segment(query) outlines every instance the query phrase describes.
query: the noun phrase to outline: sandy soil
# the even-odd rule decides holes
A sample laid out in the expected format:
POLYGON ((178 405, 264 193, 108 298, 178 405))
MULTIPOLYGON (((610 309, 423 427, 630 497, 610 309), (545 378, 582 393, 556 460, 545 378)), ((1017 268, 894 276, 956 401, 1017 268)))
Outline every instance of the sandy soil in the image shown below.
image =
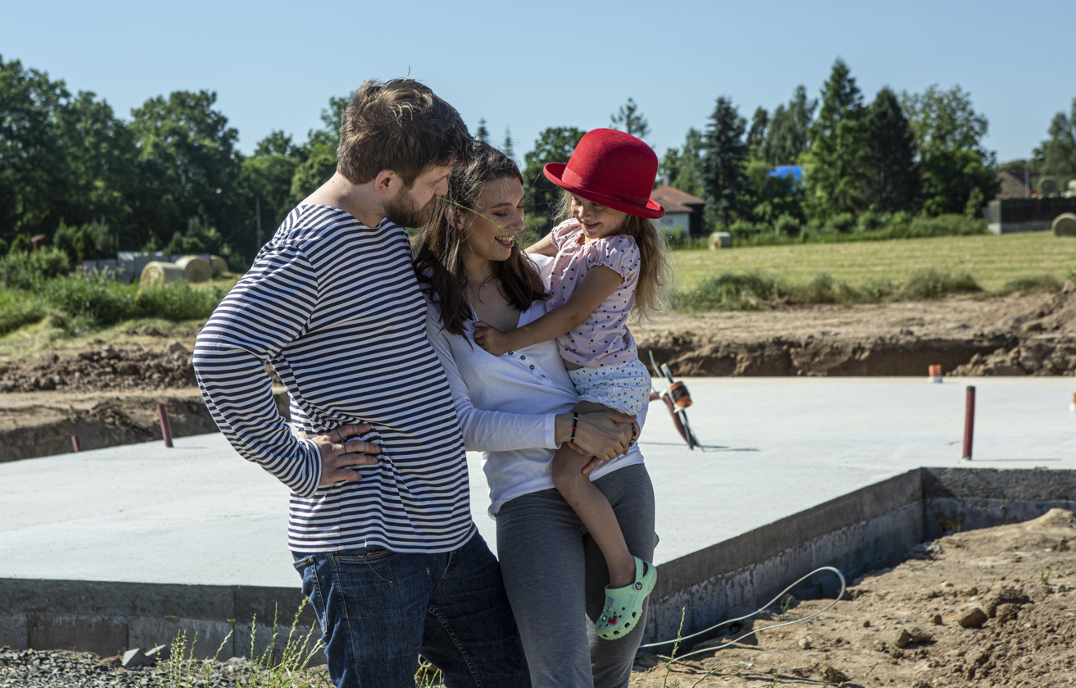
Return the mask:
MULTIPOLYGON (((653 655, 640 657, 630 685, 642 688, 710 686, 742 687, 836 685, 926 688, 949 686, 1076 686, 1076 517, 1070 512, 1057 509, 1029 522, 951 535, 915 549, 913 557, 892 569, 873 572, 852 584, 844 599, 823 615, 796 625, 758 633, 757 637, 723 650, 671 664, 653 655)), ((826 600, 796 602, 784 615, 770 614, 754 622, 755 629, 808 615, 827 605, 826 600)))

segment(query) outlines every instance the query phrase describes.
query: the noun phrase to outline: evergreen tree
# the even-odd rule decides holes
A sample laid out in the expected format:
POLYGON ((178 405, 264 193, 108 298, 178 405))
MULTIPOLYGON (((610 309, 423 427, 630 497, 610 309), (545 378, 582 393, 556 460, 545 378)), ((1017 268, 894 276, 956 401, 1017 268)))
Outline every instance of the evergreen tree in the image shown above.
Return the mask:
POLYGON ((639 110, 637 105, 632 98, 629 97, 626 104, 620 107, 617 113, 612 114, 610 128, 624 131, 629 134, 641 139, 645 138, 650 132, 650 128, 646 119, 639 110))
POLYGON ((510 131, 510 127, 506 127, 505 135, 501 147, 502 152, 509 158, 515 161, 514 144, 510 131))
POLYGON ((668 149, 659 168, 659 175, 667 180, 669 185, 698 197, 705 197, 705 191, 702 180, 702 173, 704 149, 703 133, 693 128, 689 128, 685 138, 684 146, 680 149, 668 149))
POLYGON ((547 180, 542 171, 546 163, 555 162, 567 162, 579 141, 586 132, 574 127, 550 127, 541 132, 533 149, 525 155, 525 167, 523 171, 525 194, 525 213, 527 229, 535 231, 539 236, 547 233, 552 227, 552 221, 562 194, 562 190, 547 180))
POLYGON ((869 108, 868 135, 870 154, 870 168, 865 187, 865 201, 879 212, 913 211, 921 189, 922 179, 916 159, 915 138, 894 92, 887 87, 881 90, 869 108))
POLYGON ((769 116, 767 111, 760 106, 756 110, 752 118, 751 124, 747 134, 747 144, 752 156, 757 157, 760 153, 761 146, 765 140, 769 122, 769 116))
POLYGON ((814 221, 823 222, 839 214, 849 213, 856 214, 865 207, 863 189, 869 170, 869 150, 866 109, 862 102, 862 95, 844 62, 838 58, 834 65, 829 79, 823 86, 820 113, 810 132, 810 150, 805 157, 807 182, 810 193, 809 213, 814 221))
POLYGON ((808 99, 805 86, 798 86, 792 99, 787 106, 779 105, 774 112, 767 129, 765 138, 760 148, 760 156, 772 167, 797 163, 801 155, 807 151, 809 146, 809 132, 817 105, 817 100, 808 99))
POLYGON ((744 167, 748 157, 748 148, 744 138, 746 123, 728 97, 723 96, 718 98, 705 135, 705 157, 703 161, 702 179, 707 201, 706 216, 709 223, 728 227, 739 209, 747 180, 744 167))
POLYGON ((487 128, 485 119, 481 118, 478 123, 478 126, 474 138, 480 142, 488 144, 489 142, 489 132, 487 128))

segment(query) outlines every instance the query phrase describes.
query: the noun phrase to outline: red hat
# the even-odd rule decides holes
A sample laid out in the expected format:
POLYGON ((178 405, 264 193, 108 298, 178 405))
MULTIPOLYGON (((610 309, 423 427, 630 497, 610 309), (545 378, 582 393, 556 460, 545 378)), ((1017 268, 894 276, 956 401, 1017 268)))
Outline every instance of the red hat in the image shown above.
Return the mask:
POLYGON ((661 205, 650 198, 658 167, 658 158, 651 148, 643 141, 626 133, 609 129, 593 129, 582 137, 567 163, 547 163, 542 172, 554 184, 576 195, 601 205, 633 215, 654 219, 662 217, 665 212, 661 205))

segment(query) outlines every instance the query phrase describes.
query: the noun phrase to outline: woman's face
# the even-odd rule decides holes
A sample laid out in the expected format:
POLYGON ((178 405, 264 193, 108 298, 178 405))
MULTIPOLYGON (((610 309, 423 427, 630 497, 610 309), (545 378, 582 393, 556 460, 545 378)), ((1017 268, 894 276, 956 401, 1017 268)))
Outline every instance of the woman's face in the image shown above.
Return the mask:
POLYGON ((501 178, 486 183, 474 209, 489 220, 475 213, 460 210, 463 223, 464 248, 478 257, 492 261, 503 261, 508 259, 511 255, 515 235, 524 228, 524 209, 523 202, 524 194, 521 182, 516 178, 501 178))

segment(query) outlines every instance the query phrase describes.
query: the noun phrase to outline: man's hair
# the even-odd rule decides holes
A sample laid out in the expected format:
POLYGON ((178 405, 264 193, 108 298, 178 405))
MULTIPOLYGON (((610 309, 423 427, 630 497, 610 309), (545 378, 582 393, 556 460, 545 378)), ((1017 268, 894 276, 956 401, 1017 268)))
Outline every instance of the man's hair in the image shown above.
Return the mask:
POLYGON ((337 170, 352 183, 363 184, 372 180, 383 170, 391 170, 398 174, 408 188, 429 166, 465 162, 469 157, 472 140, 462 119, 455 109, 424 85, 412 79, 395 79, 383 83, 373 80, 365 82, 354 94, 346 110, 341 127, 337 170))

